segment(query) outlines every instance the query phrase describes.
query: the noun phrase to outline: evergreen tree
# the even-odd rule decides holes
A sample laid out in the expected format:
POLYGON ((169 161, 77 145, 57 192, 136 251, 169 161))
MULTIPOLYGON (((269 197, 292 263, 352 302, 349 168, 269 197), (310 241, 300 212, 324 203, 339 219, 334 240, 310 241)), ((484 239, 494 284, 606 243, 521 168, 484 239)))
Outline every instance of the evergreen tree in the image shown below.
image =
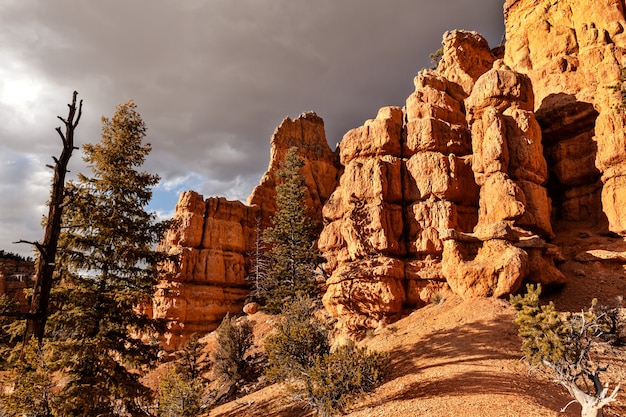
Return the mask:
POLYGON ((181 350, 176 352, 174 366, 160 379, 158 402, 158 417, 195 417, 207 408, 205 397, 207 382, 201 375, 208 369, 210 362, 203 350, 206 344, 201 342, 198 335, 194 334, 181 350))
POLYGON ((328 340, 329 330, 314 314, 314 305, 310 298, 302 297, 294 300, 287 305, 284 311, 284 317, 282 321, 276 324, 276 332, 268 336, 265 343, 265 349, 268 355, 269 364, 266 373, 273 380, 281 380, 298 379, 313 366, 317 358, 330 353, 330 344, 328 340))
POLYGON ((207 354, 203 353, 203 350, 207 344, 200 341, 200 337, 194 333, 191 337, 189 341, 185 344, 181 350, 175 352, 175 371, 191 380, 197 379, 201 378, 201 374, 207 371, 210 366, 210 361, 207 354))
POLYGON ((2 382, 6 389, 0 396, 0 415, 15 417, 52 417, 55 403, 55 396, 53 392, 54 384, 51 370, 47 365, 44 350, 40 348, 37 341, 32 340, 24 346, 22 360, 16 362, 14 367, 3 376, 2 382))
POLYGON ((252 376, 252 363, 245 358, 253 344, 253 336, 252 327, 249 321, 245 318, 239 323, 227 314, 222 321, 217 330, 217 339, 218 345, 213 357, 215 375, 221 380, 234 385, 236 389, 242 382, 246 382, 252 376))
POLYGON ((616 399, 620 387, 619 383, 612 393, 608 395, 608 384, 602 384, 599 375, 608 368, 599 365, 591 359, 591 355, 593 348, 607 327, 607 322, 603 314, 597 314, 595 310, 596 299, 590 309, 581 313, 567 314, 558 312, 552 302, 546 305, 540 305, 541 286, 528 285, 526 295, 511 296, 511 304, 518 312, 515 322, 519 327, 519 335, 523 341, 522 350, 530 364, 534 366, 539 365, 547 367, 554 373, 556 381, 562 385, 582 407, 581 417, 602 417, 603 407, 616 399))
POLYGON ((160 379, 158 414, 159 417, 197 417, 203 410, 203 400, 205 389, 205 384, 199 379, 189 379, 175 369, 171 369, 160 379))
POLYGON ((168 224, 156 222, 155 215, 144 210, 152 195, 151 188, 157 184, 159 176, 138 171, 152 147, 143 141, 147 130, 132 100, 117 107, 112 119, 102 117, 102 139, 100 143, 84 145, 84 159, 92 171, 93 177, 82 175, 69 185, 70 202, 65 209, 58 270, 64 281, 52 292, 56 309, 50 318, 49 336, 57 359, 56 367, 62 374, 63 388, 60 394, 60 414, 78 416, 121 415, 144 415, 141 403, 148 400, 152 392, 140 382, 141 375, 157 358, 157 344, 146 343, 143 337, 157 330, 157 325, 136 307, 149 301, 157 280, 157 264, 163 257, 154 248, 168 224))
POLYGON ((296 147, 291 147, 287 154, 278 175, 283 181, 277 188, 277 205, 278 209, 273 218, 273 226, 266 229, 263 236, 265 241, 271 248, 268 253, 270 267, 266 276, 261 280, 262 297, 268 311, 274 313, 280 312, 285 301, 293 298, 299 293, 311 295, 315 292, 315 269, 319 262, 319 257, 316 247, 313 223, 306 213, 304 202, 307 191, 301 169, 304 165, 302 158, 298 156, 296 147))

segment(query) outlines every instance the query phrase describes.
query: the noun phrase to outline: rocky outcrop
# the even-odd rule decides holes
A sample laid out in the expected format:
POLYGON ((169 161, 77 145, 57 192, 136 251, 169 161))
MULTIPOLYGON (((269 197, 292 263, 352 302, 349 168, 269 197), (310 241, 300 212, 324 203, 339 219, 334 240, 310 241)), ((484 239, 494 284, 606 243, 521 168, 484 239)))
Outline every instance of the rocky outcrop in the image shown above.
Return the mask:
POLYGON ((277 173, 285 156, 290 148, 294 146, 298 148, 298 155, 304 159, 305 164, 302 171, 308 191, 306 205, 310 210, 310 214, 314 221, 321 225, 321 213, 323 205, 334 190, 337 182, 338 170, 338 157, 329 147, 326 139, 323 120, 313 112, 306 112, 295 119, 285 118, 273 134, 271 141, 270 162, 266 172, 247 200, 247 206, 257 206, 261 215, 263 227, 270 225, 270 219, 276 211, 276 187, 279 183, 277 173))
POLYGON ((530 77, 510 69, 491 51, 483 38, 474 32, 454 31, 444 35, 442 60, 436 71, 423 71, 415 78, 415 92, 408 97, 404 111, 396 107, 381 108, 376 118, 347 133, 340 144, 341 163, 345 169, 337 188, 322 211, 326 225, 320 237, 319 248, 328 260, 327 271, 330 275, 323 301, 327 309, 348 327, 375 326, 395 319, 406 307, 422 305, 438 294, 453 292, 467 297, 486 296, 502 297, 517 291, 525 280, 536 280, 548 284, 562 284, 565 278, 554 266, 551 246, 545 241, 553 236, 550 218, 551 206, 546 187, 549 172, 543 153, 541 129, 533 113, 534 97, 530 77))
POLYGON ((549 187, 554 191, 557 213, 566 220, 592 220, 597 222, 601 213, 607 218, 609 231, 626 235, 626 176, 626 115, 620 107, 621 95, 612 88, 619 85, 620 69, 626 62, 626 22, 623 2, 606 0, 590 2, 581 0, 540 1, 508 0, 505 5, 506 47, 505 62, 514 70, 527 74, 533 84, 535 95, 534 108, 543 130, 552 179, 549 187))
POLYGON ((177 226, 168 232, 161 248, 175 259, 163 266, 163 279, 158 285, 151 311, 152 317, 166 320, 169 326, 162 342, 167 350, 177 349, 186 342, 193 333, 202 333, 215 329, 226 314, 240 312, 249 291, 246 276, 246 254, 251 251, 256 229, 257 208, 246 206, 238 201, 229 201, 223 198, 207 198, 191 190, 181 194, 174 217, 177 226))
POLYGON ((12 256, 0 256, 0 296, 6 296, 13 300, 18 302, 22 312, 28 311, 28 303, 26 290, 34 288, 35 276, 35 264, 32 260, 28 260, 12 256))
POLYGON ((401 238, 403 227, 402 183, 400 179, 402 170, 401 150, 403 118, 402 108, 388 107, 380 110, 376 119, 367 121, 364 126, 348 131, 340 144, 340 159, 344 169, 338 186, 323 209, 325 226, 320 236, 318 247, 327 260, 327 271, 332 274, 327 282, 327 291, 323 298, 324 304, 331 314, 341 317, 355 326, 371 325, 387 317, 397 315, 402 309, 406 296, 402 283, 404 272, 402 263, 395 260, 407 251, 401 238))
POLYGON ((255 240, 263 228, 270 224, 271 218, 276 211, 275 188, 278 182, 277 174, 280 164, 290 147, 297 146, 299 155, 306 161, 303 170, 308 191, 307 202, 312 217, 321 225, 321 209, 335 187, 338 171, 337 155, 330 150, 326 141, 322 119, 313 113, 306 113, 294 120, 286 118, 276 130, 272 138, 271 158, 268 170, 245 204, 216 197, 206 198, 192 190, 181 194, 174 215, 175 227, 170 230, 161 244, 161 249, 172 256, 174 260, 162 266, 163 278, 157 288, 153 303, 148 309, 153 317, 167 320, 168 328, 161 343, 168 350, 177 349, 185 343, 193 333, 205 333, 216 328, 227 313, 233 314, 240 312, 249 293, 249 283, 246 279, 250 256, 253 252, 255 240))
POLYGON ((624 2, 569 0, 507 0, 504 8, 507 45, 494 49, 476 32, 454 31, 444 34, 442 58, 435 71, 422 70, 414 80, 415 88, 403 107, 382 107, 375 118, 346 133, 335 154, 327 147, 322 118, 307 112, 295 120, 285 119, 274 133, 268 170, 245 204, 184 194, 177 208, 178 228, 168 235, 169 252, 179 256, 179 262, 170 271, 173 278, 163 282, 161 294, 163 317, 179 317, 187 330, 199 328, 232 308, 240 309, 245 293, 246 252, 253 239, 257 217, 265 228, 276 210, 277 171, 289 147, 297 146, 306 164, 303 172, 308 190, 306 203, 314 220, 323 226, 318 242, 328 276, 323 302, 327 310, 348 328, 374 327, 397 318, 405 311, 454 292, 465 297, 503 297, 518 290, 525 281, 551 286, 564 285, 565 277, 554 264, 563 256, 552 243, 555 225, 565 222, 586 222, 626 236, 626 118, 622 103, 620 72, 626 61, 624 2), (223 300, 219 308, 207 307, 213 299, 223 300))

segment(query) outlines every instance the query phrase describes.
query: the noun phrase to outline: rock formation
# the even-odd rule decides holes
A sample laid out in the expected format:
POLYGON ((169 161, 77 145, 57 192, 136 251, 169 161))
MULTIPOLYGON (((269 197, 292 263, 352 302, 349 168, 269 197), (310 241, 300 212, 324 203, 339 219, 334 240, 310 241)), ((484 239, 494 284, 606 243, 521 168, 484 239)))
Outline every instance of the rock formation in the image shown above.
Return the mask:
POLYGON ((564 0, 557 2, 546 0, 532 1, 508 0, 504 7, 507 44, 504 60, 512 69, 527 74, 532 83, 535 95, 534 108, 543 131, 547 158, 550 162, 551 190, 554 190, 555 208, 565 220, 581 220, 605 215, 610 231, 626 234, 626 178, 626 115, 620 108, 621 95, 612 88, 618 86, 621 67, 626 63, 626 24, 623 2, 608 0, 589 2, 578 0, 564 0))
POLYGON ((190 191, 182 193, 176 206, 174 218, 176 225, 167 235, 161 245, 161 249, 173 256, 175 260, 163 266, 163 278, 158 286, 150 312, 153 317, 165 319, 169 326, 161 344, 168 350, 176 349, 186 342, 193 333, 204 333, 215 329, 227 313, 235 314, 241 311, 249 292, 249 283, 246 271, 256 238, 262 227, 267 226, 276 210, 275 197, 276 173, 285 154, 291 146, 298 146, 300 155, 305 161, 304 174, 309 193, 308 205, 312 208, 311 215, 321 221, 321 208, 335 186, 337 174, 337 157, 330 149, 326 141, 322 119, 313 113, 306 113, 295 120, 285 119, 273 134, 270 165, 267 172, 248 200, 248 204, 216 197, 205 198, 196 192, 190 191))
POLYGON ((403 107, 382 107, 375 118, 346 133, 335 154, 327 146, 322 119, 309 112, 295 120, 285 119, 273 135, 270 166, 245 205, 214 198, 206 200, 194 193, 184 193, 175 211, 180 225, 167 236, 168 250, 180 259, 169 271, 172 277, 161 285, 154 315, 176 319, 181 334, 214 326, 226 311, 240 310, 246 294, 246 257, 255 236, 256 218, 264 228, 275 211, 276 173, 287 150, 296 145, 306 163, 303 172, 309 192, 307 203, 314 220, 323 226, 318 243, 328 276, 323 302, 327 310, 348 328, 374 327, 394 320, 406 311, 452 292, 467 297, 503 297, 518 290, 525 281, 560 286, 566 279, 554 264, 561 259, 559 248, 549 243, 565 222, 585 222, 625 236, 626 232, 626 117, 622 104, 621 66, 626 63, 625 3, 611 0, 508 0, 504 6, 507 45, 492 49, 478 33, 454 30, 443 35, 443 56, 436 70, 422 70, 414 80, 415 88, 403 107))
POLYGON ((277 173, 286 154, 291 147, 296 146, 299 154, 304 160, 305 164, 302 170, 308 190, 306 205, 310 208, 310 214, 314 221, 321 225, 321 215, 322 207, 333 191, 337 182, 338 168, 338 162, 336 154, 329 148, 326 138, 323 120, 313 112, 305 112, 293 121, 288 117, 284 119, 274 133, 271 140, 270 163, 258 186, 256 186, 247 200, 247 205, 259 207, 263 226, 269 226, 271 218, 276 211, 276 187, 278 183, 277 173))
POLYGON ((22 312, 27 312, 29 306, 25 290, 34 288, 35 272, 35 263, 31 260, 27 260, 12 256, 6 256, 0 255, 0 296, 6 296, 18 302, 22 312))

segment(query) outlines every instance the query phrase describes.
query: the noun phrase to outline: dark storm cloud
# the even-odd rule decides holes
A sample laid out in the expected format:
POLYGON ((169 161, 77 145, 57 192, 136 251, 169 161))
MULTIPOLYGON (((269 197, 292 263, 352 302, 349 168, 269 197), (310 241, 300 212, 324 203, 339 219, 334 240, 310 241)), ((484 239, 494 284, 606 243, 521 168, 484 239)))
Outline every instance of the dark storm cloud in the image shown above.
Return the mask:
MULTIPOLYGON (((314 110, 325 120, 328 142, 334 147, 346 131, 375 116, 378 108, 387 105, 401 105, 413 89, 412 79, 422 67, 429 65, 428 54, 439 48, 443 32, 455 28, 479 31, 495 46, 502 34, 502 0, 377 1, 371 0, 188 0, 177 2, 158 0, 75 1, 0 0, 0 150, 2 182, 0 201, 0 248, 6 249, 9 241, 39 236, 20 236, 38 228, 40 215, 32 216, 48 197, 49 173, 42 167, 61 150, 54 128, 59 124, 56 115, 65 117, 73 89, 84 99, 84 115, 77 132, 78 144, 99 141, 100 115, 112 115, 116 105, 133 97, 148 128, 148 139, 154 147, 145 168, 160 174, 163 180, 155 195, 162 211, 172 210, 178 191, 191 188, 205 194, 245 199, 268 165, 270 135, 286 115, 294 118, 304 111, 314 110), (23 199, 14 199, 26 183, 31 191, 23 199), (25 156, 29 164, 11 162, 25 156)), ((74 170, 82 170, 79 152, 73 159, 74 170)))

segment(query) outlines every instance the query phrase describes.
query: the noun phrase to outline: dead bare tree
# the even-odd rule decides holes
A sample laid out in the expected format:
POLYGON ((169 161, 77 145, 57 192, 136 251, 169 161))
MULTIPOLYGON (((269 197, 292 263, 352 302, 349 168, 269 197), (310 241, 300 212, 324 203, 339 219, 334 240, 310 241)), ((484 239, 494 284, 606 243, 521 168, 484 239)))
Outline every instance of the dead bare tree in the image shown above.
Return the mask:
POLYGON ((44 334, 45 326, 49 311, 50 292, 53 285, 57 247, 62 224, 61 223, 63 208, 67 203, 65 193, 65 178, 68 171, 67 167, 73 151, 78 148, 74 146, 74 133, 82 114, 82 99, 77 108, 76 104, 78 92, 73 91, 72 104, 68 104, 69 110, 67 119, 57 116, 65 124, 65 134, 60 126, 55 129, 61 138, 63 145, 63 149, 59 158, 53 157, 55 165, 48 165, 54 172, 51 188, 51 195, 48 204, 49 211, 46 221, 43 242, 30 242, 21 240, 17 243, 29 243, 36 247, 39 256, 36 265, 36 278, 30 303, 29 310, 26 314, 26 328, 23 342, 25 346, 34 336, 41 344, 44 334))

